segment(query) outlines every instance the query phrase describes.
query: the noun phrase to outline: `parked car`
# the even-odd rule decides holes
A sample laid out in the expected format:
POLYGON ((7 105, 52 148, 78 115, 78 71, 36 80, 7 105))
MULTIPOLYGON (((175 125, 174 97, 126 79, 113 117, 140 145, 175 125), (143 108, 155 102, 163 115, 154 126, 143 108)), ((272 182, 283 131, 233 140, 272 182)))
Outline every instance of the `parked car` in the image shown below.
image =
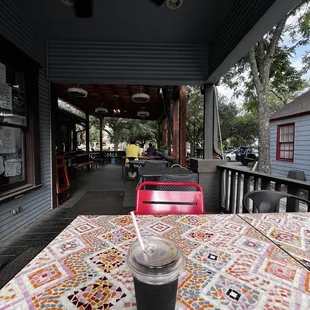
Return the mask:
POLYGON ((259 152, 257 148, 251 147, 247 149, 245 153, 245 156, 241 162, 242 164, 246 166, 251 162, 257 161, 259 157, 259 152))
POLYGON ((238 151, 239 150, 234 150, 230 152, 225 154, 225 157, 228 162, 232 161, 236 161, 236 155, 238 151))
POLYGON ((250 147, 246 146, 242 146, 244 147, 239 147, 236 154, 236 161, 241 162, 242 162, 246 154, 246 150, 250 147))
POLYGON ((233 152, 235 149, 231 148, 227 149, 223 152, 226 154, 233 152))

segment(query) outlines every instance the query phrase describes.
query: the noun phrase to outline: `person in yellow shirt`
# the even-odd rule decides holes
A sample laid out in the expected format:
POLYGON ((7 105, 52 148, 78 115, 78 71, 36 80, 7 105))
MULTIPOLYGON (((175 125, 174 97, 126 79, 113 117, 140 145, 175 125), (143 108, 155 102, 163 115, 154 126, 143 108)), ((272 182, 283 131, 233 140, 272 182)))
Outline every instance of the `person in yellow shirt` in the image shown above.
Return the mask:
MULTIPOLYGON (((135 141, 130 141, 130 143, 126 148, 126 164, 128 167, 129 163, 129 159, 127 158, 131 157, 135 159, 136 160, 138 160, 140 155, 140 150, 139 146, 135 144, 135 141)), ((128 176, 130 179, 134 179, 136 177, 137 173, 135 172, 131 172, 129 170, 128 174, 128 176)))

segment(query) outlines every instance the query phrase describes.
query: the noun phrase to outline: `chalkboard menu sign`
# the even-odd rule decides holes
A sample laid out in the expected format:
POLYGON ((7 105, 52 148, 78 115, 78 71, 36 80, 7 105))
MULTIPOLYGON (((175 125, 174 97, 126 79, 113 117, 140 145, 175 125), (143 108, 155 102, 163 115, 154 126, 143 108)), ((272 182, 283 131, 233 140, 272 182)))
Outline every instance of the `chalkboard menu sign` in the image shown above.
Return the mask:
POLYGON ((8 110, 12 110, 12 88, 9 86, 5 84, 0 84, 0 108, 3 109, 8 110))
POLYGON ((25 96, 24 92, 17 89, 13 87, 11 92, 11 104, 9 108, 8 105, 4 105, 0 106, 0 122, 3 123, 17 125, 25 126, 27 125, 26 118, 26 103, 25 96))
POLYGON ((25 97, 24 93, 13 88, 12 97, 12 106, 13 114, 17 116, 26 117, 26 106, 25 97))

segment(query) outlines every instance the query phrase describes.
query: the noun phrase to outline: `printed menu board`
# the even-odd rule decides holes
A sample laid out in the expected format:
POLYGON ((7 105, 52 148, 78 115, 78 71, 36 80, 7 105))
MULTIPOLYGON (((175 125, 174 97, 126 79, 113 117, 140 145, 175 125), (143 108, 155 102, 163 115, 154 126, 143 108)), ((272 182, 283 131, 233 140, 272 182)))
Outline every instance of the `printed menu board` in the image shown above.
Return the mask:
POLYGON ((5 172, 5 176, 7 177, 11 177, 16 176, 21 174, 21 160, 19 159, 9 159, 4 162, 5 172))
POLYGON ((0 63, 0 84, 6 84, 6 66, 4 64, 0 63))
POLYGON ((2 127, 0 130, 0 154, 6 154, 15 153, 16 151, 16 140, 15 136, 14 129, 7 127, 2 127))
POLYGON ((26 116, 26 112, 25 97, 24 93, 13 88, 12 99, 12 106, 13 114, 16 115, 25 117, 26 116))
POLYGON ((4 84, 0 84, 0 107, 1 109, 10 110, 11 112, 12 108, 12 88, 9 86, 4 84))

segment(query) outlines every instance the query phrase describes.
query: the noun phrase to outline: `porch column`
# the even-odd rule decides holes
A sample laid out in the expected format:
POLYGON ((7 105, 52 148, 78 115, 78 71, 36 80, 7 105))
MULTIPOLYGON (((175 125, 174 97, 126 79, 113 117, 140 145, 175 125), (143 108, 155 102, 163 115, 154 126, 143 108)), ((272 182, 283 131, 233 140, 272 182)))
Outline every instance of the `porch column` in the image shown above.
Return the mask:
POLYGON ((86 115, 86 153, 89 154, 89 113, 87 110, 86 115))
POLYGON ((163 143, 162 147, 163 146, 167 145, 167 120, 165 119, 163 119, 161 124, 162 136, 162 145, 163 143))
POLYGON ((171 153, 173 141, 172 134, 173 136, 173 106, 172 95, 173 91, 172 89, 164 88, 163 91, 164 103, 165 107, 166 121, 167 142, 166 145, 168 145, 169 154, 170 156, 172 155, 171 153))
POLYGON ((179 157, 179 101, 175 101, 173 104, 173 157, 176 159, 180 158, 179 157))
POLYGON ((212 159, 213 157, 213 150, 214 150, 213 146, 214 138, 213 136, 214 132, 214 85, 212 84, 205 84, 204 87, 204 159, 212 159))
POLYGON ((186 86, 181 86, 179 92, 179 159, 180 165, 185 166, 186 166, 186 124, 187 104, 187 93, 186 86))
POLYGON ((167 141, 168 149, 168 155, 171 156, 172 144, 172 139, 170 131, 170 126, 166 126, 168 127, 167 133, 168 131, 168 137, 167 141))
POLYGON ((104 119, 100 118, 99 131, 100 129, 100 151, 102 151, 103 147, 103 141, 102 143, 103 135, 103 120, 104 119))

